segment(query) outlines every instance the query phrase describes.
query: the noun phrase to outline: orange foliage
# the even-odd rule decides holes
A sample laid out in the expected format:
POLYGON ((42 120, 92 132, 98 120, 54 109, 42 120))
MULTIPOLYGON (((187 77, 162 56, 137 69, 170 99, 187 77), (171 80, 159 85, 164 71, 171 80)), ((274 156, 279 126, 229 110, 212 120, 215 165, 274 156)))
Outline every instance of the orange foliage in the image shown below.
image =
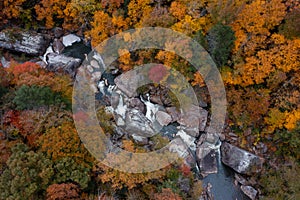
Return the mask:
POLYGON ((42 0, 39 4, 35 5, 35 9, 37 14, 37 19, 40 20, 45 20, 46 22, 46 24, 45 24, 47 28, 51 28, 55 25, 55 21, 54 17, 56 16, 58 18, 63 18, 64 16, 64 12, 63 12, 66 7, 67 3, 71 2, 70 1, 70 0, 65 1, 57 0, 42 0))
POLYGON ((182 200, 182 198, 177 194, 173 193, 171 189, 169 188, 163 188, 161 193, 156 193, 153 195, 153 199, 158 200, 182 200))
POLYGON ((205 86, 205 83, 200 73, 199 72, 195 72, 197 73, 194 73, 194 78, 192 82, 192 86, 199 85, 201 87, 205 86))
POLYGON ((270 98, 269 95, 269 91, 265 89, 255 89, 250 87, 243 90, 238 90, 231 88, 227 92, 227 97, 229 106, 228 111, 231 117, 234 121, 234 125, 240 126, 244 131, 249 127, 257 128, 264 118, 264 116, 267 112, 269 107, 269 102, 270 98))
POLYGON ((96 46, 112 35, 119 33, 128 28, 128 23, 126 19, 125 19, 121 16, 113 15, 112 17, 107 13, 103 11, 96 11, 94 15, 94 19, 91 23, 92 27, 92 29, 87 35, 91 37, 92 41, 92 46, 96 46))
POLYGON ((290 72, 292 70, 297 70, 300 63, 298 56, 300 52, 300 39, 291 40, 287 40, 281 35, 273 34, 270 41, 268 41, 269 45, 272 44, 272 48, 266 50, 262 50, 258 51, 256 55, 245 58, 245 63, 236 64, 233 71, 223 71, 223 77, 225 82, 232 84, 240 85, 245 86, 264 83, 266 79, 271 78, 273 74, 279 71, 286 73, 290 72))
POLYGON ((94 159, 87 150, 86 150, 77 133, 77 131, 72 122, 65 121, 61 125, 57 127, 53 127, 47 130, 45 134, 41 136, 38 142, 41 151, 46 153, 53 160, 57 160, 64 157, 71 157, 75 159, 79 164, 87 165, 91 165, 94 159))
POLYGON ((14 18, 18 18, 23 9, 22 6, 22 4, 27 0, 13 0, 15 1, 9 0, 4 0, 3 3, 4 7, 2 11, 5 16, 9 19, 14 18))
MULTIPOLYGON (((35 85, 42 86, 48 86, 50 87, 52 91, 56 92, 61 93, 63 97, 68 98, 66 99, 71 100, 72 96, 73 87, 72 86, 72 79, 68 76, 67 75, 55 74, 51 72, 49 72, 39 66, 38 64, 30 62, 27 62, 20 64, 13 62, 9 68, 7 68, 8 74, 12 74, 14 78, 11 82, 12 83, 18 86, 26 85, 31 86, 35 85)), ((8 79, 9 76, 8 76, 3 80, 8 79)))
POLYGON ((64 1, 58 0, 41 0, 38 5, 37 3, 34 7, 37 15, 37 20, 41 21, 45 19, 45 24, 47 28, 51 28, 55 26, 56 19, 62 19, 63 23, 62 26, 66 29, 75 31, 79 26, 79 25, 83 26, 86 24, 90 17, 96 10, 100 9, 100 3, 96 0, 89 0, 85 1, 77 0, 68 0, 64 1))
POLYGON ((151 17, 150 16, 151 11, 152 13, 153 8, 150 4, 153 2, 150 0, 131 0, 128 5, 128 17, 130 21, 130 25, 133 26, 137 28, 139 27, 140 29, 143 19, 151 17))
POLYGON ((247 55, 253 55, 257 49, 261 48, 264 43, 265 38, 270 35, 270 31, 282 21, 286 13, 286 8, 282 1, 280 0, 264 1, 266 0, 256 0, 249 4, 245 6, 243 10, 239 13, 236 20, 232 23, 232 27, 235 32, 236 39, 234 52, 241 50, 247 55))
POLYGON ((47 189, 47 200, 80 200, 80 190, 78 186, 72 183, 63 183, 61 184, 54 184, 50 185, 47 189))
POLYGON ((175 17, 180 20, 182 20, 184 17, 186 13, 187 7, 186 9, 186 5, 181 2, 173 1, 175 2, 172 2, 170 7, 170 11, 174 17, 175 17))
POLYGON ((166 174, 168 170, 169 167, 153 172, 143 173, 137 173, 133 174, 129 173, 121 172, 114 169, 106 166, 100 163, 98 163, 94 169, 94 171, 98 172, 102 172, 102 173, 98 175, 97 179, 103 183, 110 183, 114 189, 121 189, 125 187, 129 189, 136 187, 140 184, 144 184, 149 181, 153 179, 158 180, 162 179, 166 174))

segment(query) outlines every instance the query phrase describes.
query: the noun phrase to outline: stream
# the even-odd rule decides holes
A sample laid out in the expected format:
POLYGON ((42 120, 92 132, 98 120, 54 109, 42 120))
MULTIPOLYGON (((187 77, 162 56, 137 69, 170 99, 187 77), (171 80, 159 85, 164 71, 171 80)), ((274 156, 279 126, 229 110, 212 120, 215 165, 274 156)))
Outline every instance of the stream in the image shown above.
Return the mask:
POLYGON ((218 173, 214 174, 210 174, 204 178, 203 178, 202 182, 203 180, 204 188, 209 182, 212 186, 211 190, 214 197, 214 200, 251 200, 241 191, 240 187, 235 185, 234 183, 235 177, 234 179, 234 174, 235 172, 233 170, 226 166, 221 162, 220 150, 219 148, 216 154, 216 155, 218 167, 218 173))
MULTIPOLYGON (((215 200, 250 200, 241 190, 239 185, 234 184, 235 179, 234 176, 235 172, 230 168, 224 165, 221 161, 220 147, 218 149, 216 155, 218 167, 218 173, 214 174, 210 174, 202 179, 204 188, 209 182, 212 186, 211 191, 215 200)), ((113 88, 114 88, 113 84, 115 76, 109 73, 105 73, 101 80, 98 82, 98 86, 99 92, 96 96, 98 96, 97 100, 101 102, 103 95, 111 96, 113 88)), ((160 133, 172 139, 177 130, 176 126, 179 124, 173 123, 163 127, 160 133)), ((147 108, 147 113, 157 109, 157 105, 150 102, 149 99, 145 100, 141 99, 147 108)), ((78 48, 83 43, 76 43, 78 44, 67 48, 64 53, 68 54, 72 53, 77 52, 78 48), (71 48, 74 47, 74 49, 71 48)), ((115 111, 121 115, 125 115, 126 105, 124 106, 121 98, 118 107, 115 111)), ((97 60, 99 60, 103 66, 104 64, 101 55, 97 60)), ((152 120, 154 120, 150 116, 146 116, 152 120)), ((84 49, 85 52, 88 49, 84 49)))

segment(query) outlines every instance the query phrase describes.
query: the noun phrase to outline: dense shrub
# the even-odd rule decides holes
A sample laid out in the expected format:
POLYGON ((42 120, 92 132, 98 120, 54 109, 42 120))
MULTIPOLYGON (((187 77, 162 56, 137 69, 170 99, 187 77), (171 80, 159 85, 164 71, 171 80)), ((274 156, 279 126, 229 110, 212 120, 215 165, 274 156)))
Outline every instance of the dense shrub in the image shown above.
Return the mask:
POLYGON ((17 106, 16 108, 20 110, 29 109, 35 109, 44 106, 49 107, 47 106, 54 105, 66 104, 69 108, 69 102, 62 98, 60 94, 56 93, 53 92, 49 87, 29 86, 23 85, 16 91, 16 95, 13 101, 16 105, 17 106))

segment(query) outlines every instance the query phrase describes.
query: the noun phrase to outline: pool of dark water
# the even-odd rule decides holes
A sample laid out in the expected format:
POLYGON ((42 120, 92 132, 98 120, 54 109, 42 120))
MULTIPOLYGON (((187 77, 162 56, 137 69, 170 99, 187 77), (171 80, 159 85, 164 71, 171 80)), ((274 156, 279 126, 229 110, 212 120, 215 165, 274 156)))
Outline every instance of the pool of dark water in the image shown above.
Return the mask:
POLYGON ((235 185, 234 182, 234 171, 226 166, 221 162, 220 156, 220 152, 217 152, 216 158, 217 156, 218 169, 218 173, 216 174, 211 174, 207 176, 202 180, 205 187, 209 182, 212 186, 211 190, 214 197, 214 200, 250 200, 241 190, 239 185, 235 185))

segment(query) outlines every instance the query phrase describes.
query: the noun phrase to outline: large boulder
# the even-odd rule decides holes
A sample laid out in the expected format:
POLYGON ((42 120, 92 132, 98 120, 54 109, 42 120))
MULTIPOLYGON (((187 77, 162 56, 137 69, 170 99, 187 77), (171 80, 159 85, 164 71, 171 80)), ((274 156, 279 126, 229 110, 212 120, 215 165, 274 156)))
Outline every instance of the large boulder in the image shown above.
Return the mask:
POLYGON ((172 120, 171 116, 167 113, 163 111, 157 111, 155 115, 156 115, 156 119, 161 126, 167 126, 172 120))
POLYGON ((43 54, 48 46, 50 42, 50 38, 45 35, 38 33, 34 31, 30 31, 19 29, 6 29, 0 32, 0 47, 3 48, 13 51, 15 51, 35 56, 43 54))
POLYGON ((183 141, 181 137, 177 137, 177 135, 170 143, 168 147, 169 151, 175 153, 177 153, 179 157, 183 159, 185 165, 190 166, 188 167, 193 168, 196 166, 196 162, 195 157, 192 151, 188 148, 187 144, 183 141))
POLYGON ((217 173, 218 171, 217 161, 216 156, 216 150, 218 147, 206 141, 206 139, 207 135, 203 134, 204 135, 201 135, 197 144, 196 154, 196 158, 199 169, 202 176, 205 176, 209 174, 217 173))
POLYGON ((151 137, 155 135, 156 133, 152 126, 152 124, 139 110, 135 109, 131 109, 126 112, 125 125, 126 126, 125 129, 128 133, 137 135, 145 137, 151 137))
POLYGON ((184 110, 184 112, 182 112, 179 120, 178 121, 179 124, 184 126, 188 128, 196 128, 200 130, 198 131, 196 131, 191 135, 195 137, 198 136, 198 132, 200 131, 204 131, 206 126, 208 113, 206 110, 198 106, 192 105, 190 107, 184 110))
POLYGON ((221 146, 221 150, 222 162, 233 169, 237 172, 243 174, 250 174, 254 172, 257 172, 261 170, 263 165, 264 159, 260 157, 242 149, 232 145, 226 142, 223 142, 221 146))
POLYGON ((47 63, 48 63, 47 68, 50 71, 62 71, 71 75, 71 76, 75 76, 76 70, 80 65, 81 64, 81 60, 77 58, 69 57, 64 55, 53 53, 48 53, 46 57, 47 63))
POLYGON ((137 71, 132 70, 132 71, 127 72, 120 75, 121 76, 116 77, 115 82, 116 86, 130 98, 136 96, 137 94, 136 90, 138 86, 138 78, 140 77, 142 77, 137 75, 137 71))

